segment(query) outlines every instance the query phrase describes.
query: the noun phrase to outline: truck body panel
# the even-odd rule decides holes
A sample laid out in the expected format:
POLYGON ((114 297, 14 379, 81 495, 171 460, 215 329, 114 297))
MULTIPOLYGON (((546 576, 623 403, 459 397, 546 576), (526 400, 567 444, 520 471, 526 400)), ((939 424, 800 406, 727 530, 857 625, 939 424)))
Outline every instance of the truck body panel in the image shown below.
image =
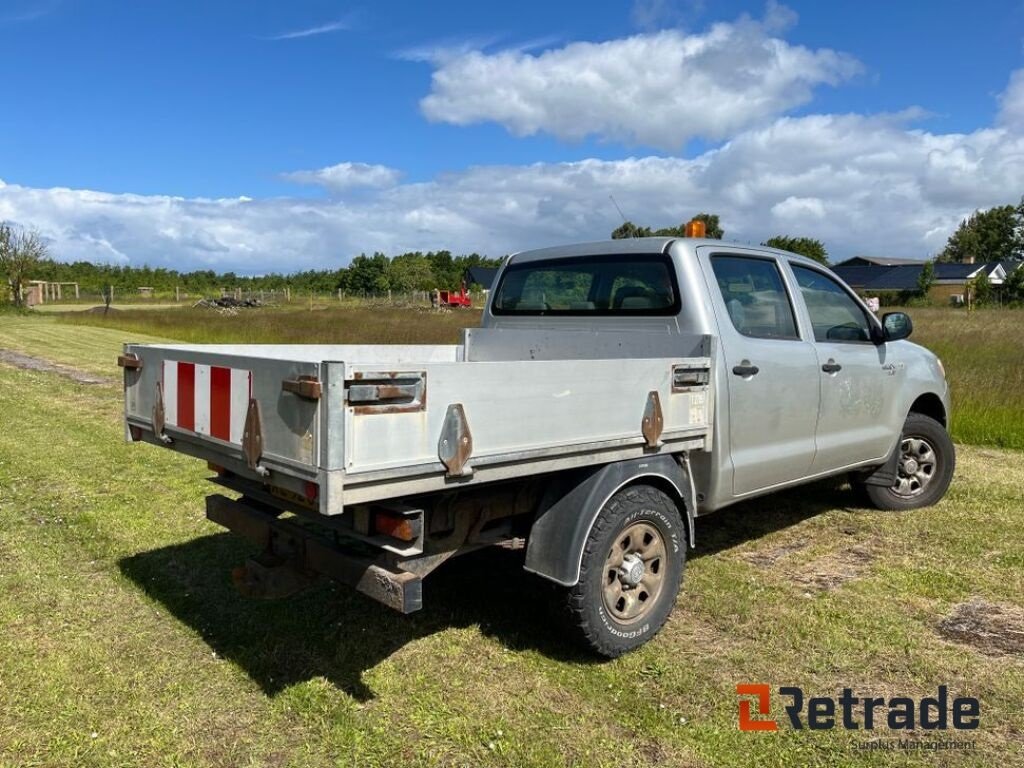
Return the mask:
POLYGON ((414 347, 302 345, 126 345, 125 353, 139 359, 140 367, 126 371, 126 424, 144 439, 204 458, 239 475, 301 493, 308 482, 317 484, 317 509, 328 516, 342 513, 345 506, 647 455, 709 448, 713 405, 710 384, 710 339, 691 336, 685 348, 699 356, 679 355, 679 337, 666 335, 655 345, 642 333, 597 334, 570 331, 549 333, 531 352, 515 334, 479 332, 460 345, 414 347), (454 478, 441 460, 439 443, 451 406, 461 406, 472 443, 466 470, 454 478), (240 423, 251 399, 259 405, 262 448, 257 467, 246 461, 240 423), (657 393, 662 427, 656 447, 650 446, 642 433, 644 412, 652 392, 657 393), (283 382, 315 381, 322 390, 313 400, 283 388, 283 382), (704 384, 680 387, 674 377, 681 371, 706 371, 704 384), (231 395, 218 413, 217 372, 227 372, 231 395), (229 411, 229 433, 223 439, 212 426, 226 407, 229 411), (163 428, 157 436, 154 412, 163 403, 163 428))

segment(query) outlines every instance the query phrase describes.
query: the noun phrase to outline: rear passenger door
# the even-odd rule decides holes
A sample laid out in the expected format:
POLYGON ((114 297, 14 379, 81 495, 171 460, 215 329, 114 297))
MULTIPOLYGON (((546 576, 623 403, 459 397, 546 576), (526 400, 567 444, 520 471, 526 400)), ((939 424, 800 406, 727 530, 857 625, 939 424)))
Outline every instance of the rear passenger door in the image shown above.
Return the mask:
POLYGON ((794 303, 786 287, 779 261, 774 256, 701 249, 714 309, 718 321, 728 389, 729 451, 733 469, 733 495, 741 495, 804 477, 809 473, 815 451, 815 432, 819 400, 817 360, 813 345, 799 336, 794 303))
POLYGON ((886 359, 887 349, 885 344, 876 345, 872 339, 874 319, 840 282, 823 270, 800 263, 789 262, 801 294, 800 302, 813 331, 821 389, 821 403, 816 436, 817 452, 812 469, 814 474, 886 457, 894 445, 902 423, 902 416, 896 413, 896 395, 901 377, 894 362, 886 359))

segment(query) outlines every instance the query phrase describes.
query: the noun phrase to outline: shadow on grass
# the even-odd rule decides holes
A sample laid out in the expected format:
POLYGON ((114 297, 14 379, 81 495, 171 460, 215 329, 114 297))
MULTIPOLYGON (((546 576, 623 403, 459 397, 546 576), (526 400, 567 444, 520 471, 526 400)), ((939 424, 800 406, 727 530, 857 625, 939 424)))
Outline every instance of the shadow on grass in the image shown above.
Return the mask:
MULTIPOLYGON (((327 583, 285 600, 265 601, 246 598, 236 592, 230 580, 230 568, 254 553, 251 547, 237 537, 226 532, 135 555, 119 562, 122 572, 181 621, 196 630, 217 654, 240 665, 268 695, 320 675, 361 701, 374 697, 361 675, 411 641, 453 627, 476 625, 510 649, 535 649, 548 657, 578 663, 600 663, 598 659, 575 648, 561 631, 557 587, 522 570, 520 554, 496 549, 474 553, 448 562, 425 581, 423 611, 402 616, 345 587, 327 583)), ((845 507, 854 502, 850 491, 822 484, 749 502, 697 520, 697 549, 690 552, 691 559, 714 554, 770 532, 786 528, 826 510, 845 507)))

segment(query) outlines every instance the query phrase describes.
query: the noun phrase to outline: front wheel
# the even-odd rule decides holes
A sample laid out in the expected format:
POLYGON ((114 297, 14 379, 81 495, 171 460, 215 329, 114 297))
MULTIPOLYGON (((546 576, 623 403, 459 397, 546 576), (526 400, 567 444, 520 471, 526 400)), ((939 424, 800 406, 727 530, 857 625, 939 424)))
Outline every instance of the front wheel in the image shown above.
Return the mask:
POLYGON ((900 441, 896 478, 891 486, 864 485, 864 492, 875 507, 885 510, 905 510, 921 508, 935 504, 945 495, 953 475, 956 459, 954 446, 947 431, 939 422, 923 414, 911 413, 905 422, 900 441))
POLYGON ((643 645, 664 625, 674 605, 684 571, 686 538, 677 505, 666 494, 651 486, 635 485, 619 491, 610 498, 599 513, 587 539, 581 562, 579 582, 568 590, 568 610, 581 640, 592 650, 611 659, 643 645))

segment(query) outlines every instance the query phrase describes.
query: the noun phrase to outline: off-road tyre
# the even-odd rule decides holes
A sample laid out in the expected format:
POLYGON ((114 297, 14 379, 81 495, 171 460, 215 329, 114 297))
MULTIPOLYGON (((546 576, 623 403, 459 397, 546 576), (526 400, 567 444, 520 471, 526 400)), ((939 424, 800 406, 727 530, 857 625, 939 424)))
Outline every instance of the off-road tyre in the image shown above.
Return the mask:
POLYGON ((661 629, 673 609, 682 580, 685 566, 687 535, 677 504, 668 496, 652 485, 634 485, 616 492, 598 513, 584 546, 578 583, 568 589, 567 604, 571 626, 579 641, 588 649, 606 658, 615 658, 644 644, 661 629), (644 564, 641 583, 631 586, 630 581, 638 572, 635 567, 638 557, 644 564), (658 536, 664 553, 656 558, 658 536), (631 609, 636 609, 636 616, 627 617, 631 609), (622 561, 617 568, 610 568, 615 561, 622 561), (614 600, 616 588, 622 600, 614 600))
POLYGON ((863 485, 863 491, 872 505, 881 510, 902 511, 932 506, 943 498, 953 477, 956 461, 955 448, 946 429, 935 419, 919 413, 910 413, 905 422, 897 449, 900 453, 896 480, 891 486, 863 485), (914 461, 909 467, 917 472, 907 472, 908 461, 914 461))

